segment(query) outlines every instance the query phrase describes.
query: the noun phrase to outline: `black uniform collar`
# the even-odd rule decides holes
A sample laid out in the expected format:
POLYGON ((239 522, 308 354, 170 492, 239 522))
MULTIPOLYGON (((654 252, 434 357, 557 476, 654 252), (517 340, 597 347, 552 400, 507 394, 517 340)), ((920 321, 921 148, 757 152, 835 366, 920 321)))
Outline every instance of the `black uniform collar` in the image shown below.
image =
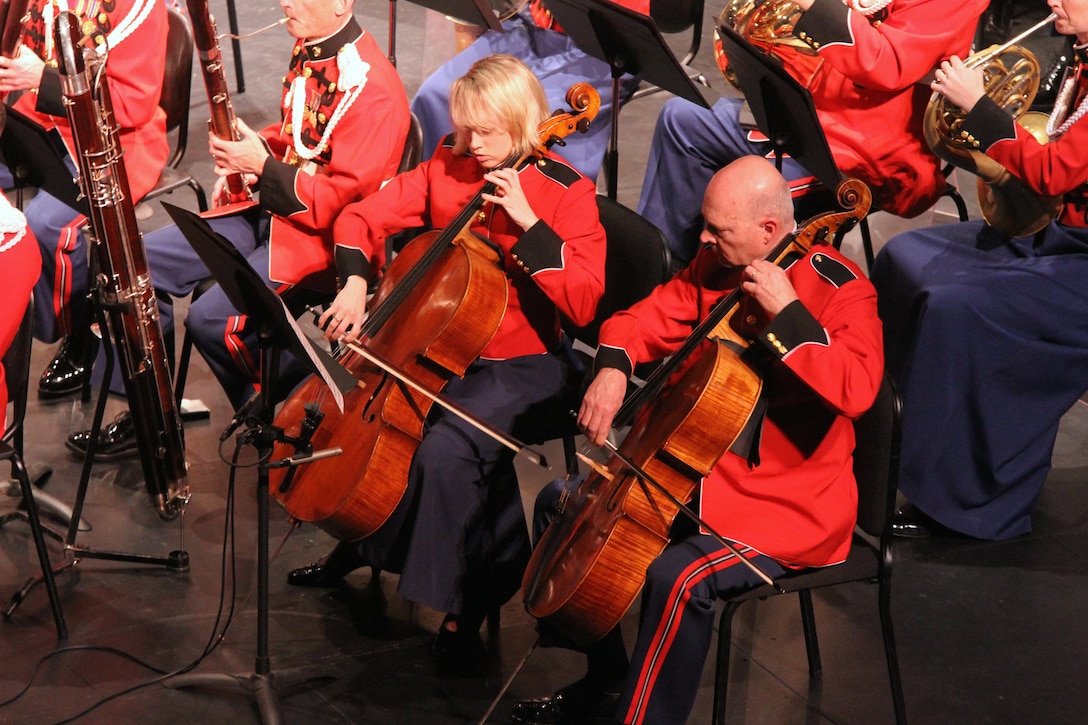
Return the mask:
POLYGON ((321 61, 334 58, 343 46, 356 40, 362 32, 361 28, 353 16, 349 16, 348 20, 344 27, 331 36, 303 45, 308 61, 321 61))

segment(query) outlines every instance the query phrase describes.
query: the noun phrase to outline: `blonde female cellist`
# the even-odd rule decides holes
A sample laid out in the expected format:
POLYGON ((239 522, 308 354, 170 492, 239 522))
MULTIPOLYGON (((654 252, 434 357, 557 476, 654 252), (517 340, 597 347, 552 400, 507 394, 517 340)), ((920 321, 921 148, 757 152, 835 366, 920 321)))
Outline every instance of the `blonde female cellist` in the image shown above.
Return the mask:
MULTIPOLYGON (((874 401, 884 369, 875 291, 856 266, 828 245, 817 245, 785 269, 764 259, 795 226, 787 181, 763 158, 748 155, 732 163, 714 176, 703 199, 703 248, 689 267, 630 309, 613 316, 603 325, 596 360, 597 373, 585 395, 577 420, 593 443, 603 443, 626 392, 627 378, 635 364, 665 357, 677 349, 717 302, 739 287, 746 294, 731 324, 749 346, 745 358, 762 376, 766 414, 749 420, 762 431, 724 453, 703 481, 697 499, 702 518, 768 575, 776 578, 788 568, 825 566, 842 561, 849 549, 858 504, 850 459, 855 444, 851 419, 861 415, 874 401)), ((589 651, 589 673, 552 697, 515 703, 512 718, 519 723, 573 722, 584 716, 615 716, 624 723, 685 723, 694 702, 716 615, 713 599, 760 585, 763 581, 717 540, 703 533, 677 538, 649 567, 642 599, 639 632, 629 671, 618 625, 589 651)))
MULTIPOLYGON (((462 378, 455 377, 444 387, 443 395, 495 427, 523 441, 541 440, 567 424, 576 399, 562 351, 559 312, 580 324, 591 320, 603 289, 605 235, 598 218, 594 184, 551 153, 518 168, 501 167, 508 159, 525 155, 538 145, 537 128, 549 115, 541 85, 523 63, 508 55, 482 58, 451 89, 451 115, 456 131, 441 143, 432 158, 414 170, 398 176, 376 194, 344 211, 334 230, 337 246, 345 253, 360 251, 369 259, 383 259, 386 236, 427 223, 437 228, 446 226, 487 181, 497 186, 468 228, 498 249, 508 299, 496 332, 462 378)), ((486 612, 515 593, 530 549, 510 451, 453 416, 433 413, 410 466, 407 492, 385 525, 357 545, 341 545, 326 562, 290 573, 289 583, 324 586, 364 563, 401 573, 399 592, 407 598, 448 614, 435 643, 435 653, 457 657, 480 649, 478 631, 486 612)), ((352 276, 319 321, 329 337, 354 340, 366 314, 366 279, 352 276)), ((419 334, 409 324, 397 334, 419 334)))

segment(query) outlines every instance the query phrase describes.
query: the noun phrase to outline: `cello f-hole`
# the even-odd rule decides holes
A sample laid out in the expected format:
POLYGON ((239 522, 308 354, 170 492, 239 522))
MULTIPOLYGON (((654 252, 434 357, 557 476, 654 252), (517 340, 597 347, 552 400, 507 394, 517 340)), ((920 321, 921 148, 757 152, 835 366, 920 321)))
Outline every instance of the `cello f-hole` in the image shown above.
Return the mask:
POLYGON ((361 419, 368 423, 372 422, 377 418, 371 410, 375 400, 378 398, 382 390, 388 382, 388 375, 382 375, 379 383, 375 385, 371 393, 361 411, 361 419))
POLYGON ((608 497, 606 505, 606 511, 610 512, 614 510, 618 505, 619 500, 621 496, 621 484, 613 479, 614 484, 613 488, 608 497))

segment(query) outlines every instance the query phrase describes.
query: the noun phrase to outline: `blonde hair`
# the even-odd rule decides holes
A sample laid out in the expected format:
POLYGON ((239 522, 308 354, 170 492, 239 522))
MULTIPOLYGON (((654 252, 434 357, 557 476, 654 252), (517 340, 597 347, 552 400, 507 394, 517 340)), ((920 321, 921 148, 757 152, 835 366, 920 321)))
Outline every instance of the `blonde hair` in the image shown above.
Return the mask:
POLYGON ((455 153, 465 153, 467 144, 463 130, 500 130, 509 132, 513 140, 514 150, 519 157, 537 146, 537 129, 549 115, 546 95, 538 79, 522 61, 510 55, 494 54, 477 60, 464 76, 453 82, 450 91, 450 115, 456 134, 455 153))

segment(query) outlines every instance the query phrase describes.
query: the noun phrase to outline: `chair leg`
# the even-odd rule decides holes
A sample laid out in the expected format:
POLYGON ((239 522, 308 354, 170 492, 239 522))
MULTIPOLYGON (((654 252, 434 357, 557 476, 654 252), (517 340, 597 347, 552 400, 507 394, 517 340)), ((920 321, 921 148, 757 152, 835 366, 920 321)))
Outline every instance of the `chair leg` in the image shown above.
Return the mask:
POLYGON ((890 578, 886 575, 881 578, 879 589, 878 604, 887 665, 897 725, 907 725, 908 721, 906 711, 904 693, 902 685, 890 608, 890 578))
POLYGON ((860 230, 862 238, 863 250, 866 263, 866 272, 870 273, 874 260, 874 254, 871 233, 867 218, 862 218, 859 223, 860 230))
POLYGON ((188 186, 193 190, 197 198, 199 211, 204 212, 208 210, 208 203, 206 194, 201 184, 194 178, 190 177, 187 182, 188 186))
POLYGON ((811 591, 807 590, 802 590, 798 592, 809 668, 810 679, 819 679, 822 675, 822 666, 819 648, 811 591))
POLYGON ((193 344, 187 329, 183 338, 183 343, 175 377, 175 403, 180 410, 182 404, 192 350, 193 344))
POLYGON ((963 198, 955 187, 949 187, 946 191, 944 195, 949 197, 953 202, 957 209, 959 219, 961 222, 965 222, 969 220, 968 210, 965 202, 963 198))
POLYGON ((725 725, 726 715, 727 690, 728 686, 731 648, 731 620, 740 603, 728 602, 723 608, 719 621, 719 625, 716 661, 713 712, 713 722, 717 725, 725 725))
POLYGON ((40 565, 59 639, 66 639, 68 633, 52 568, 45 542, 36 502, 34 498, 33 487, 21 458, 17 455, 11 459, 14 471, 19 480, 33 539, 38 556, 40 565))

